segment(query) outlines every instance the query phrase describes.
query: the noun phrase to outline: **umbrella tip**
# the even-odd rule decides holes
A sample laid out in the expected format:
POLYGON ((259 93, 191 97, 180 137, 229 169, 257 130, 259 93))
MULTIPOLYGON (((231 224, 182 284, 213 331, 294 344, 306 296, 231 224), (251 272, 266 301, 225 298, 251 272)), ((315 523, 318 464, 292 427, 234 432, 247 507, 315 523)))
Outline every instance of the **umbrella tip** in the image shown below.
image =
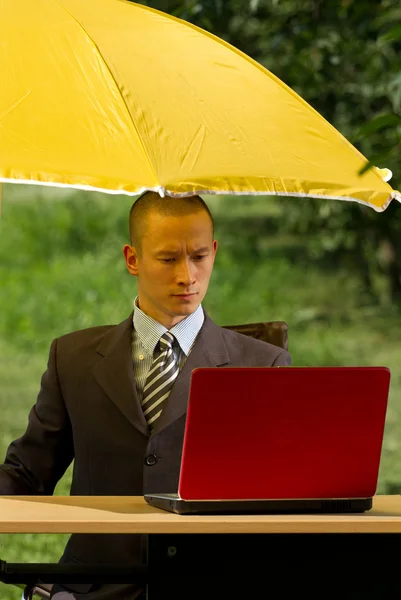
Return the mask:
POLYGON ((394 199, 401 203, 401 192, 397 190, 394 190, 392 195, 392 199, 394 199))
POLYGON ((387 182, 392 178, 393 174, 391 170, 387 168, 382 168, 376 167, 382 179, 386 182, 387 182))

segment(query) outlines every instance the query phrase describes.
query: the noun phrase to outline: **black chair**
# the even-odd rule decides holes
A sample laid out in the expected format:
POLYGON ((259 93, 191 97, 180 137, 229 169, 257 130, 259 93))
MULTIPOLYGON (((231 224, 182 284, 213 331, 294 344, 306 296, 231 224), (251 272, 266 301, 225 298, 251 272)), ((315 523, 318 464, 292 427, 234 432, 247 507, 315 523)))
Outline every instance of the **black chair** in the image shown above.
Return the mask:
POLYGON ((288 324, 282 321, 273 321, 271 322, 264 322, 241 325, 225 326, 226 328, 237 332, 272 344, 282 348, 288 351, 288 324))

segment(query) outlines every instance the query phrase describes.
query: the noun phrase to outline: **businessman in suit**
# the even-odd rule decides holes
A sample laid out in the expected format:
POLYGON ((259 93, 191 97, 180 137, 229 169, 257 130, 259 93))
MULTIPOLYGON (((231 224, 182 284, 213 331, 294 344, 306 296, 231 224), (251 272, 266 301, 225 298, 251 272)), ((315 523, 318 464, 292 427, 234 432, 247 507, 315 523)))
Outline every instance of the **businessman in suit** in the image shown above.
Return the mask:
MULTIPOLYGON (((204 201, 198 196, 165 199, 152 192, 147 192, 132 205, 129 218, 131 243, 123 248, 127 270, 138 279, 138 293, 132 314, 119 325, 95 327, 62 336, 51 344, 48 364, 37 400, 29 415, 28 427, 23 435, 9 446, 4 464, 0 466, 0 495, 50 495, 70 463, 74 460, 71 495, 114 495, 139 496, 145 493, 177 491, 189 387, 192 369, 199 367, 275 366, 291 364, 289 353, 280 348, 219 327, 206 315, 201 304, 207 290, 217 250, 212 217, 204 201)), ((146 535, 75 535, 69 539, 61 561, 76 563, 140 563, 146 535)), ((54 600, 133 600, 141 598, 143 591, 140 585, 53 585, 54 600)))

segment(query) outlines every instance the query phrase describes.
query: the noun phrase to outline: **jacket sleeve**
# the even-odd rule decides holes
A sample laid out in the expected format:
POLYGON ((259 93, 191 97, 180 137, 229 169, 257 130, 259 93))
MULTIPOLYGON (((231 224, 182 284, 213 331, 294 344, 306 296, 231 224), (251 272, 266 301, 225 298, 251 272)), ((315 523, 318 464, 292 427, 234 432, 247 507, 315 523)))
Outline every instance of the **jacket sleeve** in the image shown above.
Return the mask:
POLYGON ((51 344, 47 369, 41 378, 41 387, 36 403, 29 413, 27 429, 21 437, 11 443, 7 451, 4 464, 0 466, 0 495, 51 495, 56 485, 73 459, 74 455, 71 425, 61 392, 57 372, 57 339, 51 344))
POLYGON ((292 362, 291 356, 288 351, 284 350, 280 352, 274 361, 272 365, 273 366, 291 366, 291 362, 292 362))

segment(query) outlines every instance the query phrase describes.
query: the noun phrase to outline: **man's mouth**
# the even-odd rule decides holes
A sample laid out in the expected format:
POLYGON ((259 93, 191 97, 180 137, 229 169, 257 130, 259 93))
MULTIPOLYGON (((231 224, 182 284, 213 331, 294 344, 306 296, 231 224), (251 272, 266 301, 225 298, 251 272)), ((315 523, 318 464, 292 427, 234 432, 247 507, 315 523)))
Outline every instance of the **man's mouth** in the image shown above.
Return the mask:
POLYGON ((194 293, 184 293, 174 294, 174 296, 179 297, 190 297, 196 295, 196 292, 192 292, 194 293))

